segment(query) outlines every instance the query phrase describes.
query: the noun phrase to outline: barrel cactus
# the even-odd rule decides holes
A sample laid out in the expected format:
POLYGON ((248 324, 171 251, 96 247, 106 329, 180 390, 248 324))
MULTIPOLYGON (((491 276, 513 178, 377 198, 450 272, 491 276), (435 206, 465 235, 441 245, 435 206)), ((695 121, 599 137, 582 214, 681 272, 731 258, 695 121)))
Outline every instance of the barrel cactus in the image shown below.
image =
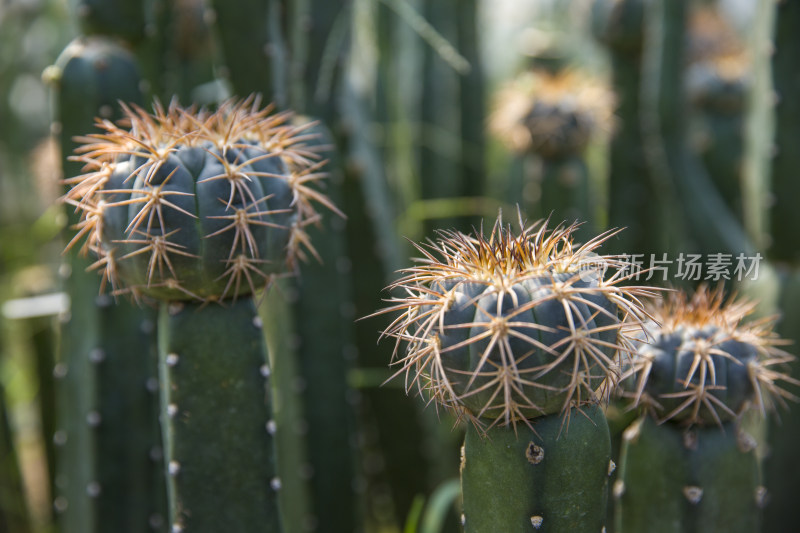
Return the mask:
POLYGON ((712 291, 702 285, 691 298, 679 292, 651 310, 654 320, 647 323, 621 387, 626 397, 643 407, 644 414, 624 431, 620 457, 619 479, 615 483, 617 530, 623 533, 647 530, 657 533, 692 531, 753 533, 760 530, 760 510, 767 499, 767 490, 760 481, 759 439, 750 434, 759 426, 743 421, 746 413, 762 413, 794 397, 783 386, 799 383, 780 371, 780 366, 792 358, 778 347, 781 343, 772 332, 772 320, 744 321, 755 305, 741 300, 724 301, 722 287, 712 291), (654 470, 664 475, 653 476, 654 470))
POLYGON ((396 339, 397 375, 406 376, 406 386, 427 394, 437 403, 470 420, 462 459, 463 519, 467 531, 525 531, 547 524, 547 530, 602 530, 605 518, 605 498, 610 462, 610 441, 603 413, 597 406, 604 391, 615 382, 619 366, 618 355, 628 351, 627 337, 618 333, 643 318, 639 298, 652 293, 647 287, 625 287, 621 269, 606 278, 607 271, 625 267, 618 259, 593 253, 611 234, 605 234, 579 246, 572 241, 573 226, 548 229, 547 223, 526 227, 520 220, 520 232, 516 235, 499 218, 489 236, 455 232, 441 232, 438 241, 417 247, 423 258, 392 286, 405 295, 394 299, 385 312, 401 312, 384 333, 396 339), (578 472, 566 467, 571 456, 578 472))
POLYGON ((763 412, 794 397, 778 384, 782 381, 789 382, 795 381, 777 368, 793 358, 779 348, 781 343, 772 332, 773 320, 743 321, 754 309, 755 303, 739 300, 725 301, 722 287, 714 290, 701 286, 690 299, 684 292, 673 293, 668 299, 650 310, 653 319, 646 323, 624 382, 625 395, 647 408, 655 419, 689 425, 718 425, 737 419, 746 409, 755 406, 763 412))
POLYGON ((172 300, 219 300, 253 292, 268 284, 271 275, 284 271, 310 244, 303 229, 317 218, 312 204, 317 201, 335 210, 332 204, 309 185, 322 177, 315 154, 304 147, 304 127, 289 124, 290 113, 271 113, 270 108, 260 109, 258 99, 251 98, 241 102, 226 102, 215 112, 182 108, 175 102, 165 109, 156 102, 153 115, 135 106, 123 108, 129 125, 124 128, 104 119, 97 124, 104 132, 83 136, 77 159, 86 162, 86 173, 66 180, 72 187, 65 199, 82 212, 77 239, 86 237, 84 246, 100 257, 94 265, 117 290, 172 300))

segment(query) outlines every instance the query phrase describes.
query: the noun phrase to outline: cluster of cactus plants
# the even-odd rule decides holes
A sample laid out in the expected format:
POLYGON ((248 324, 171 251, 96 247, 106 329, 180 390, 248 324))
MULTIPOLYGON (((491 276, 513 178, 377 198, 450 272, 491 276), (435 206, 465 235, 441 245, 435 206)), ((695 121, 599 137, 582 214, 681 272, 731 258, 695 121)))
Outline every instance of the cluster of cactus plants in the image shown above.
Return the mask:
MULTIPOLYGON (((795 110, 795 3, 759 2, 757 53, 764 52, 775 22, 776 51, 769 61, 749 61, 742 42, 719 20, 717 2, 596 0, 589 14, 594 35, 609 53, 611 90, 565 53, 527 60, 526 72, 497 91, 495 112, 485 121, 487 77, 477 38, 479 3, 342 0, 147 3, 82 0, 77 5, 81 33, 43 77, 54 87, 63 162, 64 254, 59 272, 71 306, 61 315, 53 378, 56 385, 55 418, 43 410, 55 527, 65 533, 116 531, 392 531, 404 521, 406 531, 671 531, 780 531, 792 522, 791 479, 777 471, 791 458, 794 409, 783 427, 767 422, 765 412, 795 400, 792 358, 774 330, 791 338, 797 298, 792 170, 795 110), (727 287, 678 293, 659 305, 648 302, 660 289, 640 285, 625 256, 695 252, 756 255, 759 249, 771 261, 761 272, 776 275, 783 321, 747 321, 756 304, 725 302, 727 287), (482 226, 504 203, 520 205, 517 229, 498 218, 490 229, 482 226), (400 233, 409 238, 421 259, 406 269, 400 233), (507 158, 503 179, 490 176, 495 148, 507 158), (377 320, 396 315, 380 335, 395 341, 375 344, 377 320), (420 493, 433 494, 426 511, 439 515, 421 520, 420 493), (772 169, 774 200, 768 217, 766 174, 772 169), (772 106, 777 106, 774 150, 768 130, 772 106), (383 286, 391 292, 387 307, 375 313, 383 286), (501 141, 487 150, 484 137, 492 133, 501 141)), ((11 487, 12 499, 0 493, 0 525, 30 533, 21 512, 19 470, 2 404, 0 487, 11 487)), ((766 288, 743 286, 774 311, 766 288)))

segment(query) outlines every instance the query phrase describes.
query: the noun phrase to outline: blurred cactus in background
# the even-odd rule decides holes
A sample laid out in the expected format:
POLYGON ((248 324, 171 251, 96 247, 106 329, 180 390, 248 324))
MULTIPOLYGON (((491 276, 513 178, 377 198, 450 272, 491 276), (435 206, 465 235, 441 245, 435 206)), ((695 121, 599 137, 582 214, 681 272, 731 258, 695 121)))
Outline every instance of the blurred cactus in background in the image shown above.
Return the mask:
POLYGON ((775 423, 751 408, 791 399, 798 375, 789 340, 798 341, 796 196, 797 88, 798 3, 772 0, 240 0, 7 0, 0 3, 0 304, 0 530, 21 533, 221 530, 352 533, 571 530, 685 529, 793 531, 796 523, 798 409, 788 408, 775 423), (657 286, 689 288, 725 282, 660 307, 641 305, 657 286), (564 496, 592 510, 560 527, 553 513, 562 494, 593 487, 582 496, 564 496), (670 492, 661 522, 650 521, 639 485, 670 492), (495 220, 498 212, 520 212, 518 232, 495 220), (737 508, 723 517, 709 510, 711 501, 737 508), (725 303, 735 289, 754 303, 725 303), (379 330, 398 341, 375 343, 379 330), (624 387, 604 402, 622 375, 624 387), (608 490, 621 497, 605 508, 608 490), (404 272, 409 255, 420 260, 404 272))

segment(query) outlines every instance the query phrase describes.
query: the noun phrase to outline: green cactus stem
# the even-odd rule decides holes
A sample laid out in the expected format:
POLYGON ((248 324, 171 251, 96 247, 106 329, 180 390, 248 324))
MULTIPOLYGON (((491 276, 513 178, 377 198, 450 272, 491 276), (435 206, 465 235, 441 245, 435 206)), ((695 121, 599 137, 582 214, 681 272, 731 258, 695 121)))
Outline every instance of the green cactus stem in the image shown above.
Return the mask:
POLYGON ((800 133, 800 105, 793 96, 800 87, 800 47, 797 42, 797 32, 800 27, 800 6, 795 2, 776 2, 774 44, 774 55, 772 59, 772 78, 777 100, 775 107, 775 153, 771 173, 771 193, 774 202, 769 210, 770 232, 772 239, 768 252, 772 259, 797 266, 800 261, 800 239, 794 229, 800 222, 800 216, 791 199, 800 196, 800 185, 795 177, 800 160, 800 155, 795 148, 795 143, 800 133))
MULTIPOLYGON (((59 356, 52 372, 56 380, 56 431, 51 437, 56 447, 57 466, 54 488, 54 508, 63 532, 136 531, 152 527, 157 530, 163 521, 163 491, 158 491, 160 437, 157 425, 152 423, 156 413, 154 316, 125 302, 115 303, 111 297, 98 295, 101 284, 95 273, 85 271, 94 261, 72 247, 61 270, 66 291, 70 297, 70 311, 61 317, 59 356)), ((140 102, 138 68, 131 54, 113 40, 101 37, 81 37, 70 43, 45 76, 55 85, 62 152, 66 157, 77 145, 74 137, 91 129, 95 117, 118 119, 118 99, 140 102)), ((68 208, 67 213, 70 228, 65 239, 70 240, 80 231, 80 213, 68 208)), ((63 167, 65 177, 81 173, 82 163, 64 160, 63 167)))
POLYGON ((601 532, 604 528, 609 475, 613 470, 608 429, 602 409, 596 405, 581 409, 573 408, 569 415, 569 428, 565 427, 561 415, 539 417, 531 422, 531 427, 520 425, 516 428, 495 427, 484 436, 472 426, 468 427, 462 457, 463 526, 466 533, 544 531, 601 532))
POLYGON ((608 50, 611 68, 611 87, 615 95, 615 117, 609 149, 608 194, 608 226, 627 228, 608 245, 612 252, 652 254, 665 249, 667 239, 668 217, 665 200, 670 191, 650 173, 642 143, 643 133, 641 121, 642 59, 644 14, 644 0, 595 0, 592 10, 593 34, 608 50))
POLYGON ((81 28, 85 35, 104 35, 125 40, 129 43, 137 43, 145 37, 145 3, 135 0, 78 0, 77 5, 77 13, 81 28))
POLYGON ((724 422, 722 426, 698 427, 689 430, 669 423, 660 425, 648 415, 637 420, 624 432, 618 475, 613 491, 617 500, 616 533, 648 531, 654 533, 715 532, 750 533, 759 531, 761 509, 765 501, 766 489, 762 486, 755 439, 745 433, 733 422, 724 422))
POLYGON ((283 76, 285 53, 280 35, 280 17, 279 2, 275 0, 242 0, 230 1, 212 0, 225 66, 235 94, 241 96, 256 93, 267 95, 273 101, 282 106, 286 104, 285 81, 283 76))
POLYGON ((183 303, 162 304, 159 327, 161 394, 161 415, 165 430, 165 454, 172 531, 217 532, 225 530, 278 532, 280 527, 276 495, 280 491, 281 481, 276 474, 273 457, 275 422, 272 418, 269 374, 259 317, 251 299, 244 298, 223 307, 183 303))
MULTIPOLYGON (((669 190, 674 190, 687 222, 682 229, 693 246, 709 253, 723 251, 729 253, 754 252, 753 244, 725 204, 699 159, 690 149, 688 144, 684 66, 686 58, 686 27, 689 1, 683 0, 673 1, 658 0, 647 3, 645 21, 645 41, 643 59, 641 120, 643 125, 643 136, 651 172, 669 190)), ((672 220, 673 225, 681 220, 672 220)))
MULTIPOLYGON (((314 242, 319 261, 307 261, 299 265, 299 274, 293 280, 291 291, 296 298, 291 302, 299 383, 304 409, 303 418, 307 431, 305 435, 311 472, 310 485, 316 531, 359 531, 358 481, 356 476, 357 438, 355 423, 354 392, 348 382, 356 355, 353 343, 353 313, 350 259, 346 256, 345 220, 332 213, 322 213, 320 223, 308 226, 307 231, 310 240, 314 242)), ((338 192, 343 178, 331 134, 319 124, 309 130, 318 136, 314 141, 320 148, 320 155, 330 160, 328 198, 339 206, 342 195, 338 192)))
POLYGON ((691 62, 686 76, 690 103, 700 116, 696 119, 697 139, 697 150, 714 185, 730 211, 743 226, 744 222, 742 199, 745 106, 747 95, 750 88, 750 64, 742 42, 716 8, 699 8, 690 16, 689 31, 689 55, 691 62))
POLYGON ((781 342, 772 331, 772 322, 768 320, 749 322, 743 320, 756 306, 741 300, 724 301, 722 287, 712 291, 702 285, 690 299, 683 293, 673 293, 668 301, 648 309, 654 320, 646 324, 623 382, 624 395, 646 408, 646 414, 623 432, 620 476, 613 493, 619 498, 616 511, 618 531, 622 533, 641 531, 718 531, 753 532, 759 530, 759 510, 766 500, 756 453, 757 441, 740 428, 742 417, 748 410, 760 409, 762 413, 795 397, 782 387, 786 384, 796 385, 800 383, 781 372, 779 368, 793 358, 778 348, 781 342), (664 474, 653 476, 654 470, 664 474))
POLYGON ((593 253, 613 233, 608 233, 579 246, 572 244, 573 226, 548 230, 546 223, 527 227, 522 222, 516 235, 498 219, 490 235, 441 232, 439 240, 417 248, 424 257, 391 287, 402 290, 405 296, 391 300, 392 306, 382 312, 400 313, 384 334, 396 338, 397 376, 405 376, 407 387, 428 395, 432 401, 472 421, 474 428, 467 434, 463 483, 466 531, 528 531, 532 528, 556 531, 567 530, 570 523, 576 531, 600 531, 605 524, 606 502, 605 494, 610 458, 608 424, 596 404, 602 399, 598 392, 613 385, 619 363, 616 356, 629 350, 628 342, 618 335, 628 317, 632 328, 643 317, 638 297, 652 295, 651 289, 621 286, 619 273, 604 280, 605 271, 622 268, 614 258, 593 253), (532 454, 538 458, 537 445, 552 462, 535 472, 522 469, 530 441, 535 443, 532 454), (492 511, 485 491, 477 487, 491 478, 491 487, 503 485, 506 474, 515 480, 491 500, 508 513, 492 511), (570 456, 580 457, 581 483, 564 484, 565 466, 570 456), (490 525, 499 519, 499 529, 490 525))
POLYGON ((0 384, 0 531, 11 533, 29 533, 31 529, 30 519, 24 492, 16 448, 11 431, 8 408, 4 387, 0 384))

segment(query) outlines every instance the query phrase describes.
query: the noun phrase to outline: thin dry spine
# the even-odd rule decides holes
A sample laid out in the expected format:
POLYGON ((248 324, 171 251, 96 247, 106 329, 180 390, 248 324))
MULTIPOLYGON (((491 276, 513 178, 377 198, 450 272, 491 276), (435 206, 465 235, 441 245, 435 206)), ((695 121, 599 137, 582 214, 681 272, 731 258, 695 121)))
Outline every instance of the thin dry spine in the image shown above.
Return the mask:
POLYGON ((723 286, 712 289, 702 284, 691 297, 682 292, 673 292, 667 298, 647 308, 657 327, 646 328, 660 335, 673 333, 681 328, 716 328, 717 333, 712 339, 700 338, 692 339, 690 346, 693 356, 686 374, 676 382, 683 389, 653 396, 646 389, 653 370, 655 353, 648 349, 647 343, 630 341, 639 345, 622 377, 636 384, 624 390, 621 395, 631 400, 630 409, 643 405, 653 417, 663 423, 680 417, 685 425, 713 423, 722 427, 720 413, 736 420, 746 409, 757 408, 763 417, 778 406, 787 407, 786 400, 796 401, 800 400, 779 383, 798 386, 800 382, 779 368, 794 360, 794 356, 779 348, 789 343, 777 336, 773 329, 777 317, 771 316, 751 321, 745 320, 755 309, 756 303, 732 296, 726 300, 723 286), (714 391, 725 391, 725 386, 717 383, 717 370, 713 355, 735 365, 746 365, 747 377, 754 396, 740 408, 733 408, 714 395, 714 391), (744 363, 724 349, 729 340, 755 347, 757 357, 744 363), (661 402, 674 399, 682 400, 668 411, 661 402))
POLYGON ((570 408, 597 402, 615 385, 620 373, 619 355, 630 353, 631 346, 625 336, 616 341, 604 340, 601 334, 632 327, 648 317, 639 298, 654 296, 654 288, 620 285, 630 277, 623 274, 626 264, 619 257, 598 255, 593 252, 615 232, 608 232, 580 246, 573 244, 572 235, 577 226, 558 226, 550 231, 547 221, 527 226, 520 220, 517 236, 499 217, 488 237, 480 230, 471 235, 450 231, 440 232, 438 241, 416 246, 422 257, 415 260, 417 265, 403 270, 404 276, 388 287, 404 295, 388 299, 389 307, 375 314, 400 312, 381 335, 396 339, 392 365, 400 366, 393 377, 404 376, 406 389, 428 395, 432 401, 469 418, 477 426, 530 424, 529 418, 542 409, 525 395, 525 388, 540 389, 563 395, 561 414, 567 414, 570 408), (532 338, 540 332, 557 333, 552 328, 528 321, 514 321, 516 317, 546 302, 559 302, 567 320, 566 335, 551 346, 532 338), (486 342, 476 365, 470 370, 449 368, 442 356, 480 342, 486 342), (521 304, 513 288, 516 284, 534 279, 548 290, 547 294, 521 304), (462 310, 473 307, 475 320, 456 324, 445 324, 445 314, 456 305, 462 310), (459 330, 481 330, 455 344, 443 348, 439 339, 448 333, 459 330), (564 371, 565 364, 570 367, 568 384, 555 388, 541 381, 548 374, 564 371), (467 284, 480 285, 484 290, 467 301, 456 302, 456 289, 467 284), (553 359, 547 364, 525 367, 524 363, 536 349, 549 354, 553 359), (488 392, 488 398, 481 409, 464 409, 464 400, 488 392), (488 293, 497 296, 497 312, 482 308, 477 302, 488 293), (602 294, 624 318, 597 303, 588 296, 602 294), (451 377, 460 374, 468 380, 464 391, 457 391, 451 377), (529 349, 521 353, 511 348, 511 342, 525 344, 529 349), (596 317, 602 317, 609 324, 590 326, 596 317), (592 310, 589 317, 582 316, 578 305, 592 310), (594 280, 595 285, 579 286, 588 277, 594 280), (617 272, 603 280, 609 268, 617 272), (512 306, 502 312, 507 298, 512 306))
POLYGON ((260 99, 252 96, 240 102, 225 101, 214 112, 192 107, 183 109, 175 100, 166 108, 156 101, 152 114, 137 106, 121 104, 125 118, 117 124, 99 118, 96 123, 101 132, 76 138, 81 144, 72 159, 85 163, 84 174, 63 180, 71 188, 62 199, 82 214, 68 248, 83 240, 82 253, 93 252, 100 258, 89 268, 101 270, 105 286, 110 283, 114 294, 140 292, 159 286, 173 288, 191 298, 214 299, 237 295, 245 283, 253 294, 272 280, 258 267, 266 263, 252 241, 255 227, 271 227, 288 231, 289 241, 285 249, 285 264, 289 270, 309 255, 318 256, 305 231, 308 225, 319 223, 316 205, 321 205, 339 215, 345 216, 317 189, 326 176, 322 169, 325 163, 317 153, 322 149, 313 143, 317 135, 309 132, 317 123, 293 124, 291 112, 273 113, 272 105, 262 109, 260 99), (231 186, 225 198, 219 198, 224 214, 207 218, 230 220, 220 229, 202 237, 211 238, 230 232, 233 237, 229 254, 218 259, 224 266, 224 289, 221 295, 199 296, 186 287, 173 268, 171 258, 193 255, 169 239, 177 232, 165 224, 165 212, 179 213, 189 219, 198 217, 179 206, 181 197, 193 196, 194 192, 165 190, 174 172, 156 184, 155 177, 174 152, 183 147, 200 147, 220 165, 222 172, 197 181, 198 185, 224 179, 231 186), (279 209, 266 207, 271 197, 258 198, 250 185, 255 177, 283 180, 291 192, 291 206, 279 209), (103 214, 107 209, 120 207, 138 210, 125 229, 125 238, 109 242, 103 239, 103 214), (139 254, 148 254, 146 281, 143 285, 122 284, 120 280, 118 264, 139 254), (109 183, 119 164, 135 160, 122 184, 138 179, 143 183, 136 190, 110 187, 109 183), (271 158, 279 158, 288 170, 287 174, 256 171, 250 165, 271 158), (269 222, 264 218, 292 212, 291 223, 284 226, 269 222), (256 145, 262 153, 250 158, 242 155, 256 145), (126 254, 116 253, 115 245, 126 244, 126 254), (234 149, 237 157, 227 156, 234 149), (130 252, 130 245, 139 246, 130 252))

